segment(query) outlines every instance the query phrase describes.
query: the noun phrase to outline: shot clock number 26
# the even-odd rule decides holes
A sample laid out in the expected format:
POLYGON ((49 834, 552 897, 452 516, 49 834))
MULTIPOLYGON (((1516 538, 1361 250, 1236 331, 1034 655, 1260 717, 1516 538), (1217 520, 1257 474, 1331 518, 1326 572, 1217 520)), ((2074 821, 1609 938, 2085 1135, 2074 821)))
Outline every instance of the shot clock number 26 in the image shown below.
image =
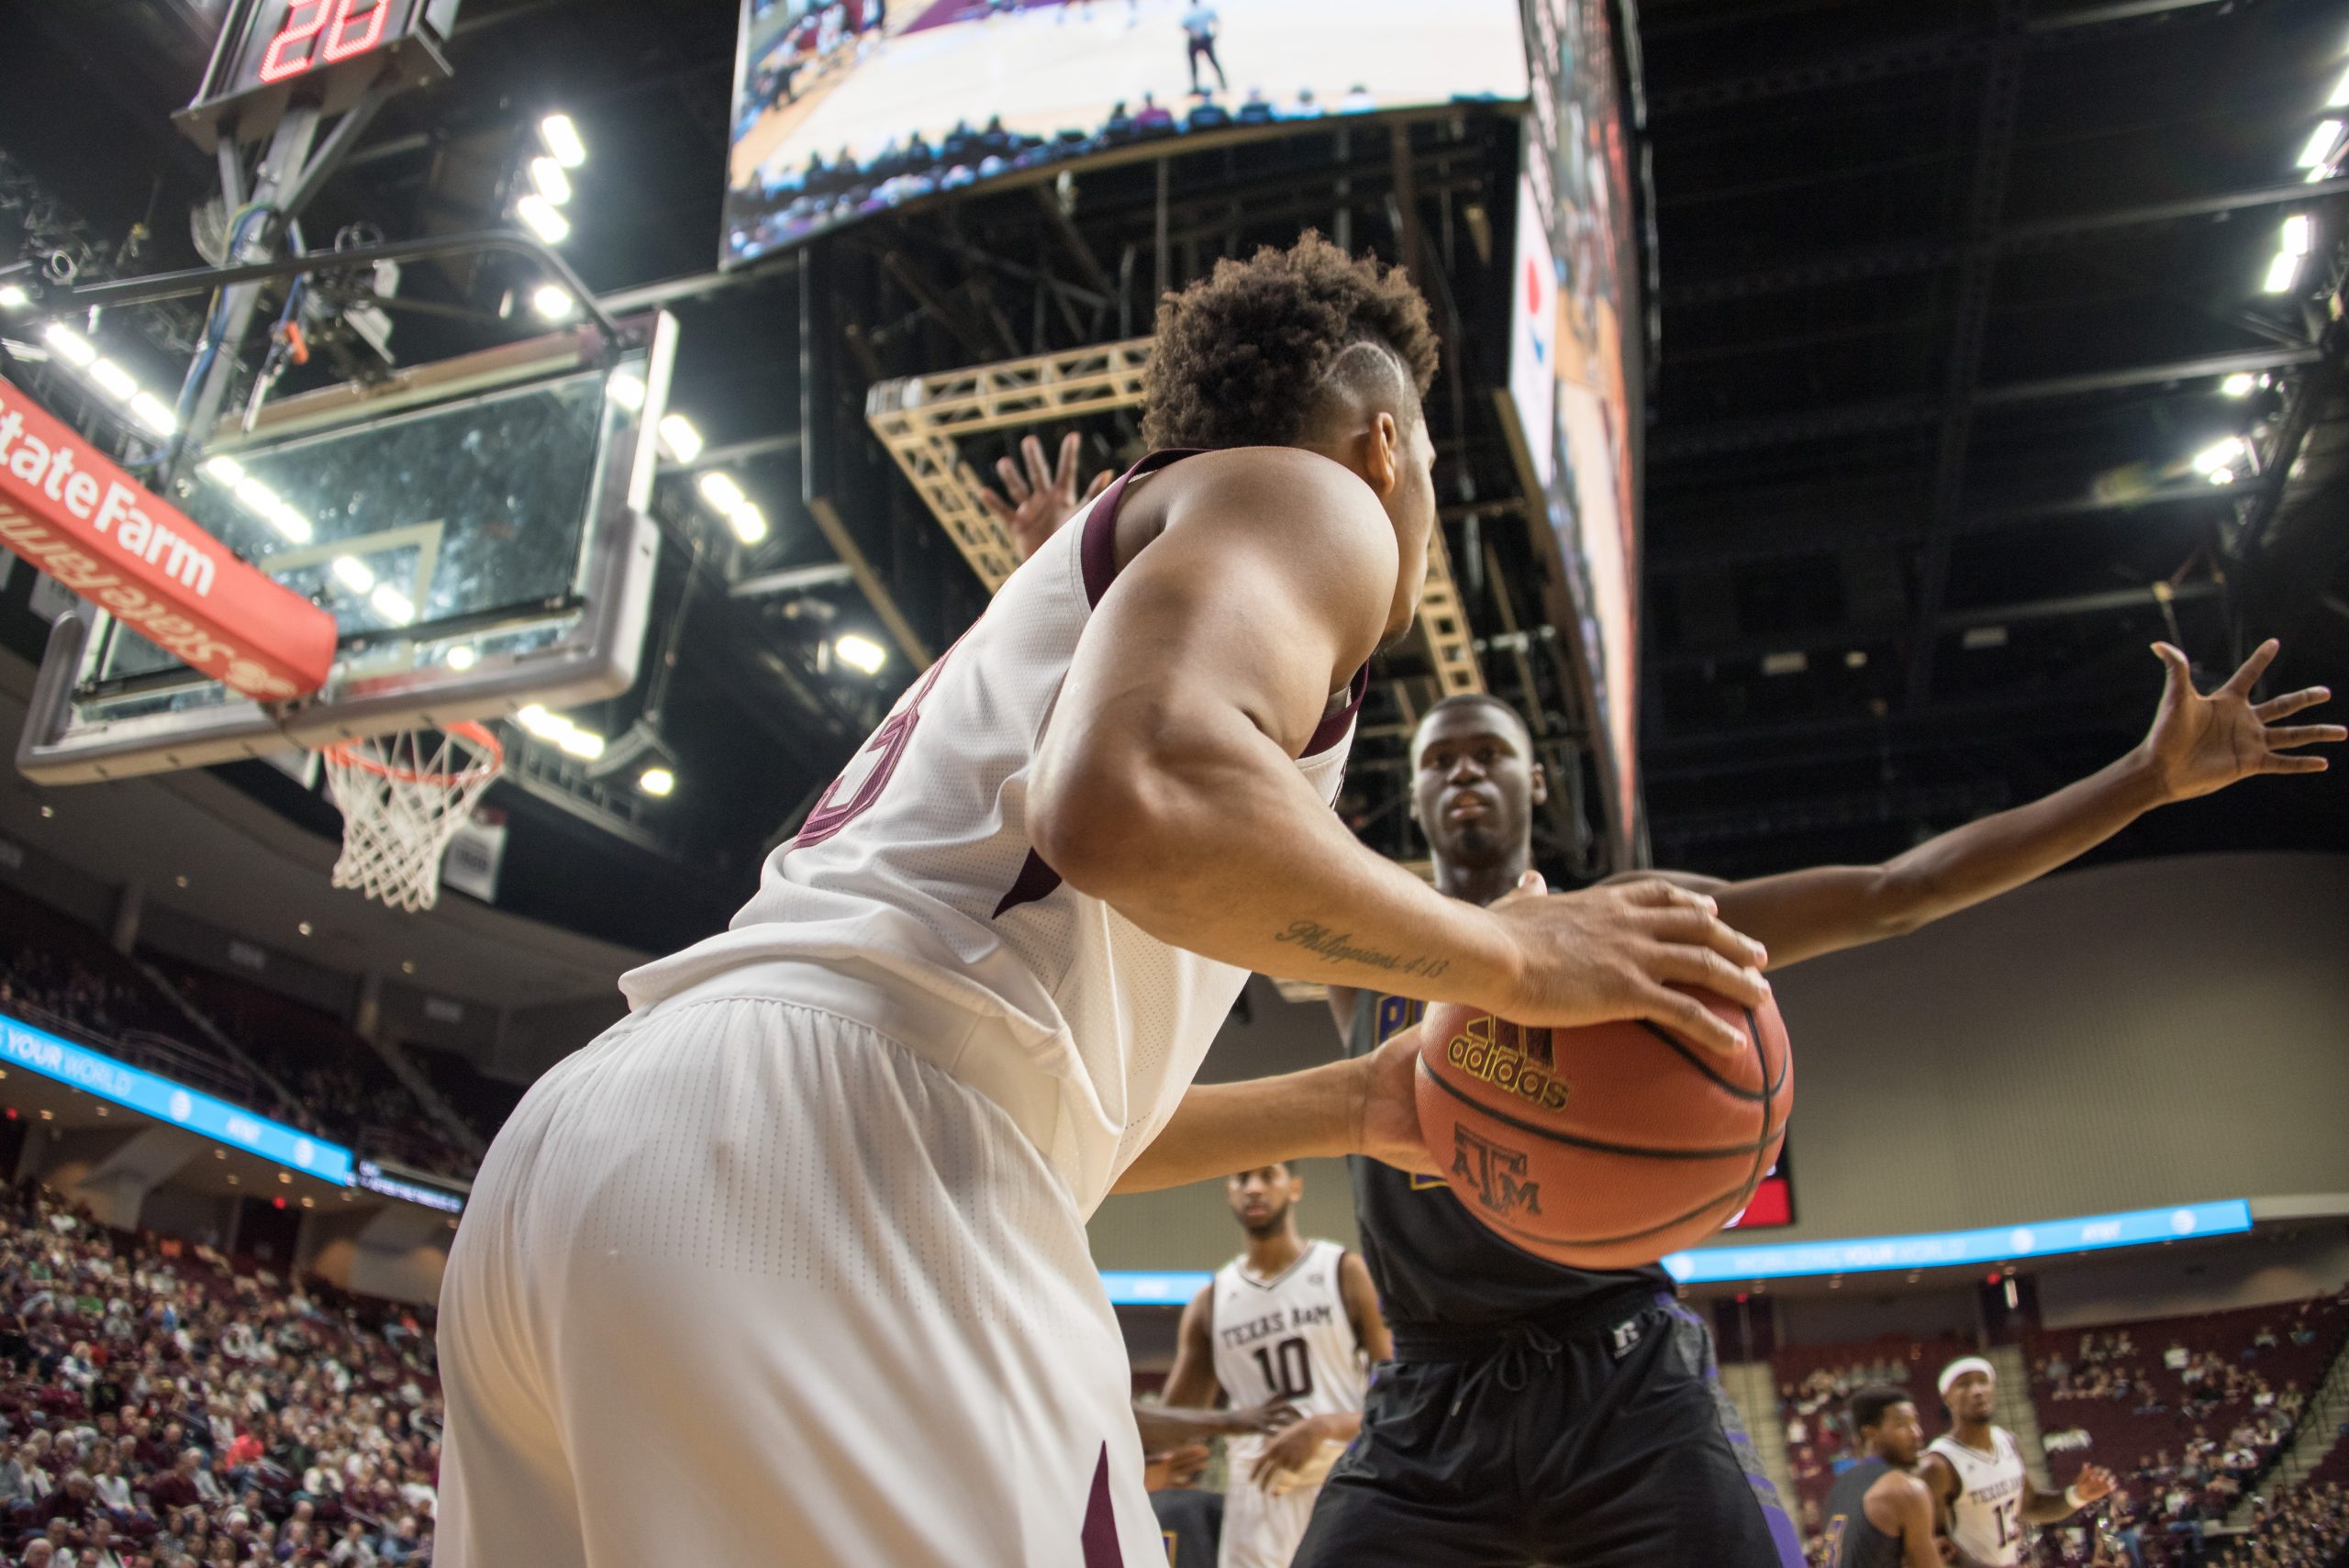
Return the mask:
POLYGON ((281 28, 270 39, 256 72, 258 82, 274 83, 324 63, 339 62, 379 45, 395 0, 290 0, 281 28))
POLYGON ((367 89, 381 83, 411 85, 446 78, 450 72, 439 47, 453 26, 459 0, 233 0, 210 70, 195 100, 178 118, 182 128, 207 148, 219 137, 248 142, 267 136, 295 104, 313 106, 330 115, 350 107, 367 89))

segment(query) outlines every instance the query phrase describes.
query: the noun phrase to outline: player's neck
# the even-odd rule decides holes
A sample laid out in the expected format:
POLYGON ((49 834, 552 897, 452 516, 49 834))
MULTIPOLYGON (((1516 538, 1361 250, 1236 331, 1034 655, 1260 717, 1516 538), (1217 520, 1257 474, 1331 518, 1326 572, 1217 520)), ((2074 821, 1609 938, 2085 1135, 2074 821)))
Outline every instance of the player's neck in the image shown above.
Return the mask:
POLYGON ((1290 1223, 1267 1236, 1249 1236, 1245 1257, 1247 1272, 1259 1280, 1268 1280, 1286 1272, 1303 1256, 1306 1245, 1290 1223))
POLYGON ((1486 906, 1513 890, 1531 865, 1530 845, 1508 860, 1486 866, 1461 866, 1438 859, 1435 867, 1437 890, 1448 896, 1486 906))
POLYGON ((1952 1435, 1961 1444, 1986 1453, 1993 1451, 1995 1446, 1995 1423, 1987 1420, 1976 1423, 1959 1420, 1954 1426, 1952 1435))

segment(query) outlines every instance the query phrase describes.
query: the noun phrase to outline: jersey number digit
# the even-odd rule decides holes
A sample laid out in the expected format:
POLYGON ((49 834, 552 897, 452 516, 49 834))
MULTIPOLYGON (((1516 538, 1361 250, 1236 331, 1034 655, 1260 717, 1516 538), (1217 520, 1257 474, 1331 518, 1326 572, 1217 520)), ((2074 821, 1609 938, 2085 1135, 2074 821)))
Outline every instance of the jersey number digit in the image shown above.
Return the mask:
POLYGON ((1295 1399, 1310 1396, 1314 1389, 1308 1345, 1302 1337, 1291 1337, 1270 1348, 1259 1346, 1252 1352, 1274 1398, 1295 1399))
POLYGON ((1998 1544, 2002 1548, 2018 1541, 2021 1539, 2020 1518, 2021 1498, 2008 1500, 1996 1505, 1993 1510, 1998 1531, 1998 1544))
POLYGON ((810 848, 838 834, 876 803, 914 736, 922 706, 955 650, 951 648, 931 667, 897 709, 881 725, 860 753, 876 758, 859 782, 842 796, 852 773, 846 770, 828 787, 789 847, 810 848))

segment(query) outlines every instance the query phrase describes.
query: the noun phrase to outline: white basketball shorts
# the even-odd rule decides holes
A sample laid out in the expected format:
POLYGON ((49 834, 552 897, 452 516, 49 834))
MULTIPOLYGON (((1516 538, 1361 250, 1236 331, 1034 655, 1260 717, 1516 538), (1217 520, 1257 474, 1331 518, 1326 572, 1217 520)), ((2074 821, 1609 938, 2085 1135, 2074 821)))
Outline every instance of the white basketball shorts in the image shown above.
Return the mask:
POLYGON ((448 1418, 437 1536, 439 1568, 639 1568, 660 1562, 730 1568, 1144 1568, 1163 1557, 1142 1479, 1125 1349, 1066 1190, 996 1106, 890 1039, 831 1013, 769 999, 701 999, 697 992, 635 1015, 554 1069, 529 1092, 490 1149, 453 1245, 442 1292, 440 1346, 448 1418))
POLYGON ((1252 1481, 1244 1473, 1234 1475, 1227 1492, 1218 1568, 1288 1568, 1306 1532, 1320 1488, 1319 1485, 1297 1485, 1278 1494, 1252 1481))

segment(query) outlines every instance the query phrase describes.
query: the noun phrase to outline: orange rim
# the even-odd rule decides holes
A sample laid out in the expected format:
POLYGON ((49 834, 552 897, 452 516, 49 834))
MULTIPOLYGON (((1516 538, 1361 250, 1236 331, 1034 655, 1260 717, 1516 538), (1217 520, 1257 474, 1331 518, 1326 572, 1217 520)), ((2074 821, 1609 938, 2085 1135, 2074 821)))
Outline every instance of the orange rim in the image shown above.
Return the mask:
POLYGON ((486 727, 471 721, 444 726, 444 733, 459 736, 488 753, 486 761, 457 773, 425 773, 400 767, 359 753, 356 740, 340 741, 319 750, 328 761, 406 784, 451 789, 458 788, 502 770, 504 759, 503 745, 486 727))

